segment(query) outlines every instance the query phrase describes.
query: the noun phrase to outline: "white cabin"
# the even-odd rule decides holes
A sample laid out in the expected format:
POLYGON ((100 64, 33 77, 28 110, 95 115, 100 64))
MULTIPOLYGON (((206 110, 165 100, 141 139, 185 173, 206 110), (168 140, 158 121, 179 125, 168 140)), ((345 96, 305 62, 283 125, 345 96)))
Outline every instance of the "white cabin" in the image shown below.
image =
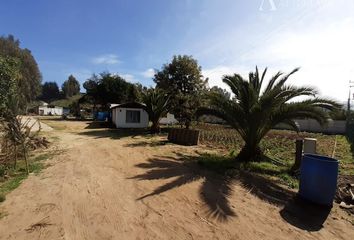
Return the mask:
POLYGON ((38 115, 46 115, 44 116, 51 115, 63 115, 63 107, 54 106, 52 107, 48 105, 43 105, 45 106, 39 106, 38 109, 38 115))
POLYGON ((112 122, 116 127, 117 128, 147 128, 149 123, 149 119, 148 114, 144 109, 144 105, 142 104, 133 102, 133 103, 118 104, 111 107, 112 118, 112 122))

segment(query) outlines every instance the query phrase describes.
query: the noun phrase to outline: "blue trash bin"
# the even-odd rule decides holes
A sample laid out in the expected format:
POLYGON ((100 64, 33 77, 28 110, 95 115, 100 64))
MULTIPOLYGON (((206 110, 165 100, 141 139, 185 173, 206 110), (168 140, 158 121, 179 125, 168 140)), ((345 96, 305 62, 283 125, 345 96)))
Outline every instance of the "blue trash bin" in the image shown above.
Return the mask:
POLYGON ((105 121, 108 117, 108 112, 97 112, 96 120, 101 121, 105 121))
POLYGON ((315 203, 323 205, 332 206, 334 197, 336 192, 337 185, 338 171, 338 160, 328 157, 318 155, 310 154, 304 154, 301 164, 300 173, 300 178, 299 195, 303 198, 315 203))

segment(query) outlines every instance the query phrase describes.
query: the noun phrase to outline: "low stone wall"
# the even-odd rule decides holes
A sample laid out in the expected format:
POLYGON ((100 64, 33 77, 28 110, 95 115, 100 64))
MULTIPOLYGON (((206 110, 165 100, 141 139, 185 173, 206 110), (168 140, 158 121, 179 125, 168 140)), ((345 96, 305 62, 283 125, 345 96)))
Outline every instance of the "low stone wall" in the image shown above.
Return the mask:
MULTIPOLYGON (((346 132, 346 121, 334 120, 330 121, 327 125, 323 126, 322 126, 314 120, 310 119, 296 119, 295 121, 299 127, 300 131, 309 132, 323 133, 330 134, 345 134, 346 132)), ((282 124, 280 124, 275 127, 278 129, 290 129, 288 125, 282 124)))
POLYGON ((171 128, 169 131, 168 136, 168 140, 173 143, 190 146, 194 145, 198 145, 199 141, 199 131, 197 130, 185 129, 171 128))

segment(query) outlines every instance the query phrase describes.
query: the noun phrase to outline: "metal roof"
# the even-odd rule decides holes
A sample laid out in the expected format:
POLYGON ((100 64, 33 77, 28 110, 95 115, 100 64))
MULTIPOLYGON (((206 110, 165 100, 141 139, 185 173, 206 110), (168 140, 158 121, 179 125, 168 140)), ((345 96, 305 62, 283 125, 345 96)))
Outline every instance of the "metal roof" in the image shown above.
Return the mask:
POLYGON ((130 102, 128 103, 119 104, 115 104, 109 109, 120 108, 145 108, 146 105, 141 103, 135 102, 130 102))

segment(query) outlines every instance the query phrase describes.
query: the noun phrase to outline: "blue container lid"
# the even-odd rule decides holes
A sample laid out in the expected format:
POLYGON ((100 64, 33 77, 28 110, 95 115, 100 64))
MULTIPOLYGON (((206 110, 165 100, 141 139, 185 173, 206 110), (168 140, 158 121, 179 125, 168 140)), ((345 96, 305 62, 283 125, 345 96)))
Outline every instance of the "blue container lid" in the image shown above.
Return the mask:
POLYGON ((338 160, 330 157, 314 154, 304 154, 304 158, 305 157, 312 160, 320 161, 333 162, 338 163, 338 160))

